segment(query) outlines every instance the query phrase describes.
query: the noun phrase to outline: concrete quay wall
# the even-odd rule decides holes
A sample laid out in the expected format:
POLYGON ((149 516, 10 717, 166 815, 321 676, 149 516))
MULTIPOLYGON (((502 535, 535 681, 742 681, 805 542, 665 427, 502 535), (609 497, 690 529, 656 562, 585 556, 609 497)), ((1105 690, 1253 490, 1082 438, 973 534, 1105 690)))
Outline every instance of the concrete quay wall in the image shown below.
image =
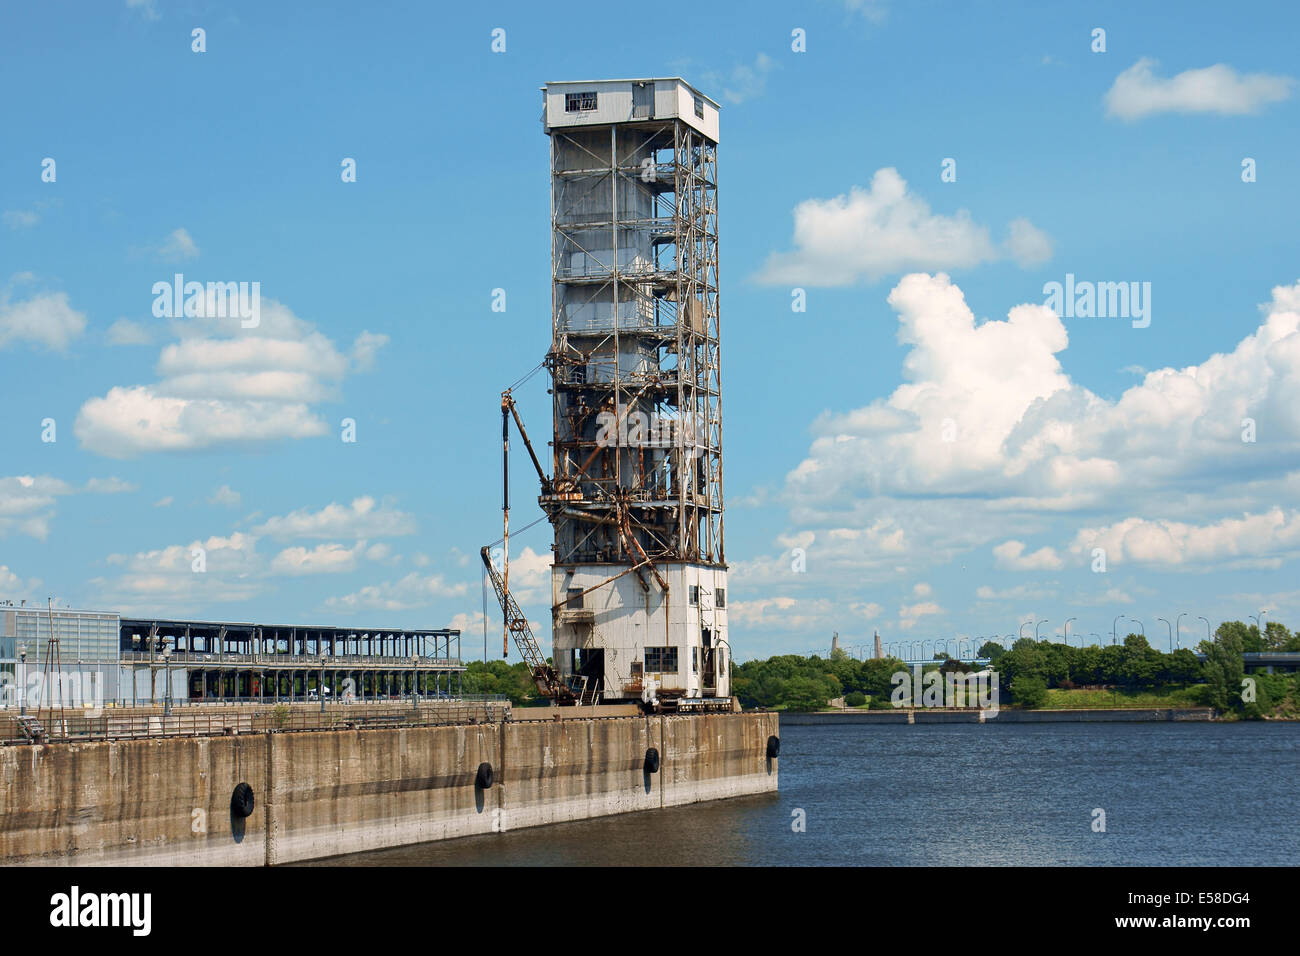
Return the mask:
POLYGON ((721 714, 717 715, 584 718, 485 724, 157 738, 0 747, 0 865, 269 865, 777 790, 777 760, 766 759, 767 739, 780 733, 776 714, 721 714), (244 818, 231 811, 232 792, 242 782, 253 789, 254 811, 244 818), (492 784, 483 788, 475 779, 481 764, 491 765, 492 784), (646 753, 652 747, 660 754, 658 772, 646 773, 646 753))

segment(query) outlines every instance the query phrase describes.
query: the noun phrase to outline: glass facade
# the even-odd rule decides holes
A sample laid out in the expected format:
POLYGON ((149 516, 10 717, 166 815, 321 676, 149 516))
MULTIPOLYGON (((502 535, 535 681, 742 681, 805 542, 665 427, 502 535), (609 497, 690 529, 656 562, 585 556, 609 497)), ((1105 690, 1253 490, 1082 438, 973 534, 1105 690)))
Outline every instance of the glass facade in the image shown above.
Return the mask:
MULTIPOLYGON (((17 680, 30 684, 39 680, 48 651, 52 625, 59 647, 59 663, 69 695, 67 701, 88 704, 114 699, 116 695, 119 660, 119 617, 116 613, 91 611, 0 606, 0 684, 4 685, 0 706, 10 706, 23 696, 17 689, 17 680), (26 653, 25 666, 20 660, 23 649, 26 653)), ((28 687, 27 703, 34 704, 40 688, 28 687)))
MULTIPOLYGON (((54 634, 59 639, 59 652, 63 664, 79 661, 117 664, 118 659, 119 633, 118 614, 55 609, 52 615, 54 634)), ((6 621, 4 650, 6 659, 14 659, 17 650, 9 644, 26 645, 28 660, 43 661, 47 652, 51 628, 50 612, 38 609, 6 609, 0 616, 13 619, 12 631, 6 621)))

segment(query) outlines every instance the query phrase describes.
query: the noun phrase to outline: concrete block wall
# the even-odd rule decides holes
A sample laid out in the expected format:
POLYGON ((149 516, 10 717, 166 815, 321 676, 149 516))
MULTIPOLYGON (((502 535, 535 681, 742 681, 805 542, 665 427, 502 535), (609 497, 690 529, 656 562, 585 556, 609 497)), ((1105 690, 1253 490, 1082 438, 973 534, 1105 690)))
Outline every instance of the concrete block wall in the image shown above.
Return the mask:
POLYGON ((144 739, 0 748, 0 864, 266 865, 776 790, 778 762, 765 759, 767 738, 779 732, 776 714, 727 714, 680 717, 633 717, 341 731, 249 734, 225 737, 144 739), (231 793, 240 781, 252 786, 256 808, 247 819, 231 815, 231 793), (495 781, 489 790, 475 786, 475 775, 481 763, 491 764, 495 781), (661 754, 658 774, 644 773, 646 751, 653 746, 661 754))
POLYGON ((233 820, 230 800, 236 783, 248 782, 260 799, 266 785, 268 734, 229 737, 169 738, 76 744, 26 745, 0 748, 0 863, 147 865, 259 865, 265 862, 265 821, 259 805, 251 817, 233 820))

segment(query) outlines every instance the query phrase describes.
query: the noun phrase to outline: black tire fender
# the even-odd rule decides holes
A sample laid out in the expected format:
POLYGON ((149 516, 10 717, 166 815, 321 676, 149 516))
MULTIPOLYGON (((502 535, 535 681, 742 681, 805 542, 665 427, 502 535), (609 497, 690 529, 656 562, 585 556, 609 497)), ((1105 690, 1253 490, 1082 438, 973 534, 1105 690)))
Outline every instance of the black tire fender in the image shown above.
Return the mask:
POLYGON ((766 756, 769 760, 778 758, 780 749, 780 738, 774 734, 768 737, 766 745, 766 756))
POLYGON ((245 818, 252 815, 255 806, 254 791, 247 782, 240 782, 233 790, 231 800, 231 812, 234 817, 245 818))
POLYGON ((660 767, 660 755, 657 748, 652 747, 647 749, 644 760, 644 772, 647 774, 653 774, 658 772, 660 767))
POLYGON ((475 778, 475 787, 482 790, 491 790, 494 780, 494 772, 491 764, 487 762, 483 762, 478 766, 475 778))

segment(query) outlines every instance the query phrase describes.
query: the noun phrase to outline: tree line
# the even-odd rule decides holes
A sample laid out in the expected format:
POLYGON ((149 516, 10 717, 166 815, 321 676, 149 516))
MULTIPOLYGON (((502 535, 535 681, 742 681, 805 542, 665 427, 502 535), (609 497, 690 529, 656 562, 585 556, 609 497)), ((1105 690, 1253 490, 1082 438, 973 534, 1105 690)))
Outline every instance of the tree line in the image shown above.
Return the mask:
MULTIPOLYGON (((1177 686, 1194 688, 1197 701, 1225 712, 1255 718, 1269 713, 1285 702, 1293 706, 1297 701, 1298 679, 1281 674, 1269 675, 1254 667, 1248 676, 1242 653, 1276 650, 1300 652, 1300 638, 1279 622, 1268 622, 1264 630, 1238 621, 1222 622, 1212 639, 1197 645, 1205 660, 1186 647, 1165 653, 1152 647, 1142 634, 1128 634, 1121 644, 1079 647, 1025 638, 1015 642, 1009 650, 994 642, 985 643, 977 653, 997 672, 1001 699, 1022 707, 1038 707, 1046 703, 1049 689, 1107 688, 1128 691, 1151 690, 1177 686), (1251 687, 1242 687, 1244 677, 1251 676, 1251 687)), ((844 696, 847 706, 891 707, 892 675, 908 666, 897 658, 856 660, 839 650, 827 657, 783 655, 738 664, 733 675, 733 690, 744 706, 791 710, 823 710, 829 701, 844 696)), ((939 654, 924 669, 969 671, 977 665, 939 654)))
MULTIPOLYGON (((1251 718, 1292 707, 1300 717, 1299 682, 1294 675, 1248 673, 1241 654, 1273 650, 1300 651, 1300 638, 1279 622, 1268 622, 1264 630, 1238 621, 1222 622, 1211 640, 1197 645, 1205 660, 1186 647, 1162 653, 1139 634, 1127 634, 1122 644, 1079 647, 1024 638, 1008 649, 990 641, 978 653, 998 674, 1001 699, 1022 707, 1040 707, 1046 702, 1048 689, 1111 688, 1133 691, 1181 686, 1195 688, 1199 703, 1251 718), (1254 687, 1247 692, 1241 684, 1246 675, 1253 678, 1254 687)), ((787 654, 733 665, 732 690, 744 707, 804 711, 825 709, 829 701, 843 697, 847 705, 889 709, 893 675, 908 666, 898 658, 855 660, 840 649, 826 657, 787 654)), ((544 706, 524 662, 470 662, 462 678, 465 694, 505 695, 515 706, 544 706)), ((940 654, 925 669, 971 671, 977 665, 940 654)))

